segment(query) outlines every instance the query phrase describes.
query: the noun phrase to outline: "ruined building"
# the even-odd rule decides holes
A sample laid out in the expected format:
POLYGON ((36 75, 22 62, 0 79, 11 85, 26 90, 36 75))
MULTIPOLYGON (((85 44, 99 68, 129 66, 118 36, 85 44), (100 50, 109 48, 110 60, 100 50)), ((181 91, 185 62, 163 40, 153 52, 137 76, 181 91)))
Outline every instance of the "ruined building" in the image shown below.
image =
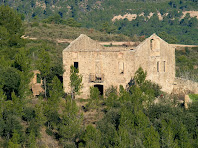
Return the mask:
POLYGON ((151 36, 137 46, 135 47, 125 47, 121 46, 111 47, 105 47, 101 45, 87 36, 82 34, 75 40, 65 49, 63 51, 63 66, 65 71, 63 77, 63 85, 65 93, 70 93, 70 66, 73 65, 78 69, 83 78, 82 80, 83 86, 80 97, 85 98, 89 97, 90 87, 93 86, 99 89, 101 94, 104 94, 105 90, 113 86, 119 88, 120 85, 126 86, 134 75, 137 69, 141 66, 147 73, 147 79, 160 85, 163 91, 170 93, 172 92, 175 78, 175 48, 163 40, 155 34, 151 36))
POLYGON ((43 80, 41 79, 40 72, 39 70, 34 70, 33 73, 34 74, 30 84, 32 92, 33 92, 33 96, 38 96, 39 94, 44 92, 44 89, 42 87, 43 80))

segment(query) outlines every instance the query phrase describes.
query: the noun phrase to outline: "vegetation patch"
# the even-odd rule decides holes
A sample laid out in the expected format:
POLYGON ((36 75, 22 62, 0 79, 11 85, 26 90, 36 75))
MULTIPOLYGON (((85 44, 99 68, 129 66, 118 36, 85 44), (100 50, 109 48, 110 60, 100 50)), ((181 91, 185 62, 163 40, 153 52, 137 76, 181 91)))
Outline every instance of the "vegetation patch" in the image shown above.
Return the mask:
MULTIPOLYGON (((62 68, 61 54, 63 47, 67 44, 60 44, 46 40, 38 40, 34 41, 20 38, 24 33, 22 23, 17 13, 8 7, 0 6, 0 90, 0 147, 18 148, 23 147, 31 148, 38 147, 74 147, 85 148, 89 147, 93 148, 114 147, 120 148, 131 147, 149 147, 156 148, 160 147, 165 148, 171 147, 194 148, 198 148, 198 101, 194 101, 186 111, 183 107, 177 105, 171 96, 165 96, 160 100, 158 104, 153 104, 153 100, 160 97, 163 93, 158 85, 154 84, 146 79, 146 73, 140 67, 133 78, 134 83, 130 83, 126 90, 123 86, 120 86, 119 93, 113 87, 108 90, 103 98, 97 88, 91 88, 90 99, 85 102, 76 100, 70 96, 64 97, 62 82, 63 69, 62 68), (41 77, 45 82, 45 98, 43 94, 39 98, 35 97, 36 102, 32 100, 33 97, 29 87, 30 81, 33 75, 31 71, 35 69, 39 69, 41 73, 41 77), (81 113, 77 103, 85 105, 86 112, 81 113)), ((196 70, 197 58, 196 56, 197 48, 190 50, 186 49, 177 53, 177 66, 185 72, 185 68, 191 70, 196 70)), ((70 81, 73 88, 73 97, 80 92, 80 88, 81 76, 79 79, 77 71, 73 69, 70 73, 71 77, 70 81)), ((39 28, 38 24, 33 24, 34 28, 39 28)), ((35 6, 34 1, 31 1, 31 5, 35 6)), ((51 1, 44 1, 50 3, 51 1)), ((50 32, 56 32, 55 30, 50 32)))
POLYGON ((179 77, 190 80, 198 82, 198 49, 197 47, 189 48, 187 47, 180 50, 176 50, 176 76, 179 77))
POLYGON ((80 34, 85 34, 92 38, 92 39, 102 41, 127 41, 133 39, 129 37, 121 34, 109 34, 105 32, 98 31, 94 29, 90 28, 91 29, 76 27, 71 27, 67 25, 59 24, 53 24, 41 23, 37 23, 33 22, 35 23, 24 23, 25 29, 25 35, 31 37, 29 38, 45 39, 55 41, 60 40, 67 42, 63 39, 69 39, 73 40, 77 38, 80 34))
POLYGON ((198 94, 189 94, 190 99, 193 101, 198 101, 198 94))

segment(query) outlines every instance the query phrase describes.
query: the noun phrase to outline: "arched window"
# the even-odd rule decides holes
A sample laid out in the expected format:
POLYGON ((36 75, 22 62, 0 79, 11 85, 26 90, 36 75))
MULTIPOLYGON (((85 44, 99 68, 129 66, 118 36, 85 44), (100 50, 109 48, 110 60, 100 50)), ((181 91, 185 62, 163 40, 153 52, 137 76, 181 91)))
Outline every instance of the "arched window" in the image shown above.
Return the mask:
POLYGON ((150 51, 150 56, 160 56, 160 40, 157 38, 152 39, 154 38, 150 39, 150 49, 151 53, 150 51))
POLYGON ((159 51, 160 47, 160 43, 159 39, 151 39, 150 42, 150 49, 154 51, 159 51))
POLYGON ((153 50, 153 40, 155 39, 151 39, 150 42, 150 49, 153 50))

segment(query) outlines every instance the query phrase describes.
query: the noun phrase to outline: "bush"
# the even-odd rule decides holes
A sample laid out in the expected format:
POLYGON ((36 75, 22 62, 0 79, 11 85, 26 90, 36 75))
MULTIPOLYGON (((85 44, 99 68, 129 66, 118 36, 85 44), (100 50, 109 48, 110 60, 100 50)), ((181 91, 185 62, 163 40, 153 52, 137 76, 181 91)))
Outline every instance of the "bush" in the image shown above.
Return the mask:
POLYGON ((47 24, 43 23, 42 26, 46 28, 48 27, 47 24))
POLYGON ((38 27, 39 25, 39 23, 37 22, 33 22, 31 25, 31 27, 38 27))
POLYGON ((99 100, 101 96, 100 97, 100 93, 98 89, 99 88, 94 87, 90 87, 90 97, 89 101, 86 105, 84 110, 85 112, 91 109, 97 108, 98 104, 99 104, 99 100))
POLYGON ((53 136, 54 135, 52 130, 47 128, 46 131, 46 132, 49 136, 53 136))
POLYGON ((198 101, 198 94, 189 94, 190 99, 194 101, 198 101))
POLYGON ((22 117, 23 120, 29 122, 34 118, 35 118, 35 110, 31 107, 28 107, 24 108, 24 109, 23 113, 24 111, 24 115, 22 117))

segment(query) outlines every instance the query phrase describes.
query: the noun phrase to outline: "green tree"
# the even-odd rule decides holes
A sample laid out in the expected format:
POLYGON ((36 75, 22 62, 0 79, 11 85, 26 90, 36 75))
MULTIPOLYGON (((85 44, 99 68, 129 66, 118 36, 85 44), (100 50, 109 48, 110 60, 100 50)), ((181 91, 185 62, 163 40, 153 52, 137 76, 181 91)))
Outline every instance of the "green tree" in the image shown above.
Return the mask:
POLYGON ((75 99, 75 95, 78 94, 76 95, 80 94, 80 91, 83 85, 82 84, 82 75, 79 74, 79 70, 74 67, 75 66, 70 66, 70 81, 71 93, 72 99, 75 99))
POLYGON ((20 143, 19 140, 20 140, 20 136, 17 132, 15 129, 11 139, 9 140, 8 145, 9 148, 20 148, 21 147, 19 143, 20 143))
MULTIPOLYGON (((49 97, 47 102, 45 103, 45 107, 44 114, 46 115, 47 119, 48 127, 55 127, 58 121, 59 117, 58 110, 59 112, 59 104, 61 100, 60 100, 63 95, 63 92, 62 85, 58 78, 55 76, 50 85, 50 89, 49 94, 50 92, 50 97, 49 97)), ((42 114, 38 112, 38 114, 42 119, 43 117, 43 115, 42 114)), ((37 109, 41 109, 40 107, 37 109)))
POLYGON ((116 27, 112 25, 111 25, 107 22, 106 22, 102 24, 102 28, 99 30, 106 32, 110 34, 115 32, 116 31, 116 27))
POLYGON ((97 87, 90 87, 90 98, 87 104, 86 105, 85 111, 86 109, 86 111, 90 109, 97 109, 99 107, 99 103, 101 96, 100 97, 100 92, 97 87))
POLYGON ((31 131, 27 138, 26 146, 30 147, 31 148, 36 148, 37 147, 36 144, 36 140, 35 133, 32 131, 31 131))
POLYGON ((41 76, 44 80, 45 98, 48 96, 47 95, 47 81, 46 79, 47 77, 50 73, 51 64, 51 60, 48 52, 43 49, 41 50, 40 51, 38 57, 38 59, 36 63, 37 68, 38 68, 41 73, 41 76))
POLYGON ((3 89, 5 93, 6 94, 8 99, 11 99, 11 93, 14 91, 17 96, 18 94, 19 89, 21 78, 18 70, 12 67, 8 67, 3 73, 2 77, 4 78, 2 78, 3 82, 3 89))
POLYGON ((110 109, 113 107, 117 107, 115 106, 119 107, 120 101, 119 103, 117 88, 112 86, 105 91, 106 98, 107 96, 106 102, 107 108, 110 109))
POLYGON ((176 142, 174 142, 174 132, 172 128, 171 127, 172 122, 171 120, 167 122, 164 120, 162 120, 162 124, 161 128, 162 134, 161 140, 162 146, 173 147, 178 147, 178 143, 176 142))
MULTIPOLYGON (((23 33, 23 31, 21 17, 12 9, 10 7, 1 5, 0 8, 0 26, 2 26, 5 27, 4 29, 2 28, 2 27, 0 28, 4 30, 3 31, 4 32, 0 32, 5 34, 4 35, 8 34, 8 32, 10 36, 9 41, 9 42, 11 46, 15 45, 20 44, 19 42, 20 38, 23 33), (6 28, 7 29, 7 33, 6 34, 6 30, 5 29, 6 28)), ((4 41, 6 37, 7 36, 5 36, 4 41)))
POLYGON ((20 98, 16 96, 14 92, 13 91, 11 95, 12 101, 12 108, 10 109, 12 109, 14 114, 20 117, 22 116, 22 114, 24 106, 23 105, 25 104, 23 100, 22 102, 22 98, 21 100, 20 98))
POLYGON ((94 87, 90 87, 90 99, 95 100, 99 100, 100 94, 100 90, 99 92, 98 88, 94 87))
POLYGON ((74 141, 77 135, 80 131, 80 127, 82 120, 82 114, 79 114, 78 112, 78 108, 75 102, 75 101, 70 98, 68 98, 65 107, 61 116, 61 120, 59 125, 58 132, 61 138, 61 140, 64 144, 65 141, 74 141))
POLYGON ((85 141, 86 146, 87 148, 90 147, 99 148, 101 144, 101 135, 100 131, 96 129, 96 128, 91 125, 88 125, 86 128, 85 132, 82 137, 82 140, 85 141))
POLYGON ((44 112, 44 107, 43 103, 39 102, 35 107, 35 121, 41 128, 42 124, 43 126, 46 121, 46 117, 43 112, 44 112))
POLYGON ((143 143, 145 147, 152 148, 159 148, 160 146, 159 140, 160 138, 158 132, 156 131, 155 130, 153 126, 150 127, 145 129, 144 132, 144 138, 143 143))
POLYGON ((55 76, 54 77, 51 84, 50 85, 50 92, 49 90, 50 97, 55 98, 57 101, 60 100, 60 99, 63 95, 64 94, 62 84, 58 78, 59 77, 55 76))
POLYGON ((142 68, 140 67, 135 73, 135 74, 134 78, 136 83, 141 86, 141 84, 143 84, 144 83, 146 78, 147 72, 144 72, 142 68))
POLYGON ((166 41, 170 44, 176 44, 178 41, 176 37, 165 32, 160 32, 159 35, 162 39, 166 41))
POLYGON ((111 109, 107 112, 107 113, 104 118, 97 123, 97 129, 99 129, 101 133, 101 142, 102 146, 107 147, 117 147, 119 144, 119 137, 117 132, 117 128, 119 125, 119 112, 117 110, 111 109))
POLYGON ((9 36, 10 36, 7 30, 4 26, 0 26, 0 31, 1 29, 0 36, 0 40, 1 38, 0 43, 0 47, 8 45, 9 40, 9 36))
POLYGON ((31 71, 31 62, 29 58, 28 57, 28 53, 25 49, 21 48, 17 54, 16 54, 14 63, 15 69, 16 67, 19 71, 19 72, 21 79, 19 87, 19 94, 20 98, 25 98, 29 95, 31 94, 29 87, 30 82, 31 78, 33 75, 33 73, 29 71, 31 71))
POLYGON ((134 140, 135 142, 134 136, 133 138, 130 132, 129 134, 129 129, 125 127, 120 126, 119 129, 118 133, 119 135, 119 140, 120 138, 119 143, 119 147, 125 148, 130 147, 134 147, 134 140))
POLYGON ((71 27, 81 27, 81 24, 76 21, 74 20, 76 19, 70 18, 66 20, 65 23, 67 25, 71 27))

